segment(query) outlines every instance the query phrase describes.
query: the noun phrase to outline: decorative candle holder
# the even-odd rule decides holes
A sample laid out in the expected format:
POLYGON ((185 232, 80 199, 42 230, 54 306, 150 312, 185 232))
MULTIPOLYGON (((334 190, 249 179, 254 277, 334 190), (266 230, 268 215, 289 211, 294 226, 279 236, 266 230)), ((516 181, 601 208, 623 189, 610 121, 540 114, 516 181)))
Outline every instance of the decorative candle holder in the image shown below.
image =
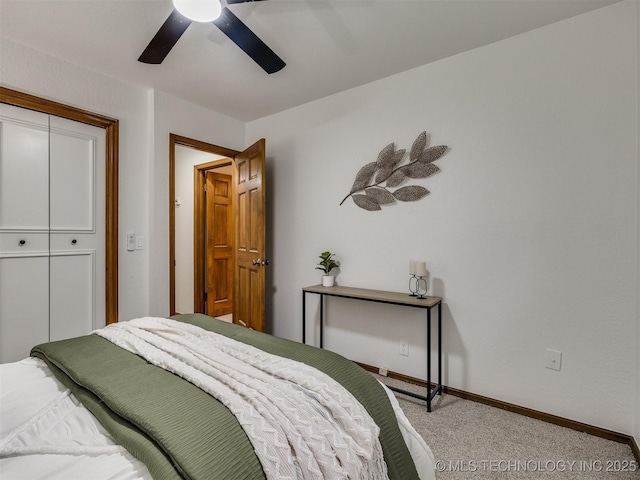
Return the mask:
POLYGON ((414 297, 418 296, 417 293, 419 289, 418 284, 418 277, 414 274, 412 274, 409 279, 409 286, 410 296, 414 297))
POLYGON ((428 290, 427 277, 425 276, 418 276, 417 283, 417 298, 420 299, 426 299, 426 295, 428 290))
POLYGON ((409 286, 410 296, 415 297, 419 299, 425 299, 428 290, 427 279, 423 276, 419 276, 414 274, 410 276, 409 282, 409 286))
POLYGON ((410 296, 425 300, 428 289, 427 278, 428 273, 426 269, 426 263, 411 260, 410 263, 410 271, 409 286, 410 296))

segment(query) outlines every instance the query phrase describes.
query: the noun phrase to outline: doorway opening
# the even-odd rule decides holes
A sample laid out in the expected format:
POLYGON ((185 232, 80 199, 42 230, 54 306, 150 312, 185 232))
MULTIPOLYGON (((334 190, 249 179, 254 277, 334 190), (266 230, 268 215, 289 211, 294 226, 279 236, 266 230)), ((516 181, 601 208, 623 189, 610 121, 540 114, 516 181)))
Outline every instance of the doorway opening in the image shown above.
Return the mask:
MULTIPOLYGON (((211 180, 216 200, 208 210, 227 210, 221 214, 223 221, 232 224, 234 233, 226 235, 233 237, 233 241, 221 241, 225 246, 231 244, 231 257, 213 256, 210 261, 232 266, 231 280, 226 280, 229 293, 218 291, 216 300, 226 300, 225 295, 232 294, 233 323, 259 331, 265 331, 265 289, 266 267, 271 263, 266 256, 266 221, 265 160, 266 141, 262 138, 241 152, 172 134, 170 138, 169 226, 170 230, 169 260, 170 282, 170 314, 175 314, 179 311, 176 307, 176 292, 188 285, 193 284, 193 313, 205 313, 207 308, 204 295, 206 271, 217 271, 206 264, 205 245, 208 244, 204 218, 199 213, 193 216, 193 228, 180 227, 180 233, 192 234, 191 244, 193 249, 193 282, 188 280, 177 282, 176 275, 177 260, 176 189, 177 151, 183 147, 220 156, 220 159, 197 162, 189 167, 195 178, 193 185, 204 185, 202 189, 198 186, 193 192, 194 212, 203 212, 205 208, 204 184, 211 180), (225 163, 233 166, 231 182, 222 181, 212 176, 209 180, 207 171, 222 168, 225 163), (218 201, 223 195, 218 195, 222 191, 232 196, 232 206, 218 201)), ((214 243, 221 240, 213 233, 214 243)), ((180 251, 188 249, 181 244, 180 251)))
POLYGON ((232 241, 235 237, 232 204, 225 208, 220 199, 225 193, 219 178, 226 178, 226 195, 231 201, 233 184, 234 156, 239 152, 229 149, 172 134, 170 141, 170 313, 202 313, 232 320, 228 315, 232 313, 233 269, 234 262, 232 241))

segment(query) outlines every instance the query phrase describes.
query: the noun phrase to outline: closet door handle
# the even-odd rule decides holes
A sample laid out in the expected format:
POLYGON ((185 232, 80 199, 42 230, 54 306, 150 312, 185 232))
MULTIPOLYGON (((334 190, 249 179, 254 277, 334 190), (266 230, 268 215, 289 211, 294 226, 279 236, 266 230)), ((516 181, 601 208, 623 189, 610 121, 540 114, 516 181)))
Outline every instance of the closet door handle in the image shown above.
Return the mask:
POLYGON ((19 245, 20 246, 24 246, 26 244, 26 240, 22 239, 21 240, 20 239, 18 243, 19 245))
POLYGON ((77 244, 77 240, 76 239, 72 239, 71 242, 72 245, 76 245, 77 244))

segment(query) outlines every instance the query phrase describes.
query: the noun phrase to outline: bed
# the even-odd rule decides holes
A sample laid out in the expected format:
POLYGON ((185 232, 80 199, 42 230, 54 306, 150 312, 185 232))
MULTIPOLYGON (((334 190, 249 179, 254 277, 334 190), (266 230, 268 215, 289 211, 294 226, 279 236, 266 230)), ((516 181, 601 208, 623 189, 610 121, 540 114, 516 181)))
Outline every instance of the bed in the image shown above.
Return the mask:
POLYGON ((199 314, 173 316, 169 319, 138 319, 103 328, 91 335, 35 346, 28 359, 0 366, 0 476, 4 479, 175 479, 240 480, 282 478, 388 478, 392 480, 435 479, 433 455, 417 432, 411 427, 392 393, 363 369, 335 353, 239 327, 199 314), (194 337, 199 349, 207 348, 207 357, 200 360, 197 348, 193 357, 215 373, 201 378, 200 370, 191 364, 176 367, 173 363, 184 337, 194 337), (238 348, 232 360, 244 363, 218 366, 218 357, 210 357, 208 352, 238 348), (145 335, 164 336, 161 342, 172 342, 165 353, 148 350, 145 335), (216 382, 219 374, 231 368, 231 384, 240 383, 237 391, 216 382), (342 420, 329 436, 325 423, 336 421, 325 412, 329 411, 342 420), (303 404, 304 391, 323 403, 303 404), (241 406, 228 399, 239 397, 250 406, 241 406), (279 404, 275 407, 264 407, 258 399, 279 404), (274 376, 288 381, 271 385, 274 376), (307 407, 315 422, 306 422, 307 407), (383 461, 375 460, 377 448, 383 461), (271 423, 282 417, 278 426, 271 423), (325 437, 317 439, 320 429, 325 437), (256 366, 261 371, 252 376, 256 366))

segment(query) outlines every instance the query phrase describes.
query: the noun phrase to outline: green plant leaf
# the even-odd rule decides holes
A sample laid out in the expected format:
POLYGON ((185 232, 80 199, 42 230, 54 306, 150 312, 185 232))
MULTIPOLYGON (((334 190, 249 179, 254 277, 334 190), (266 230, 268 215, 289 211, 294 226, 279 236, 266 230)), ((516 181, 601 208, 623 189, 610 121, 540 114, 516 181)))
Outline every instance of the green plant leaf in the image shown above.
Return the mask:
POLYGON ((361 208, 366 210, 371 211, 381 210, 380 204, 370 197, 366 195, 358 194, 360 195, 353 195, 352 197, 355 204, 361 208))
POLYGON ((327 274, 334 268, 338 267, 337 263, 332 257, 335 255, 329 251, 324 251, 326 252, 321 253, 319 257, 323 260, 318 263, 315 268, 323 271, 327 274))
POLYGON ((427 189, 421 186, 407 186, 399 189, 393 192, 393 196, 398 200, 403 202, 416 201, 426 196, 430 193, 427 189))

